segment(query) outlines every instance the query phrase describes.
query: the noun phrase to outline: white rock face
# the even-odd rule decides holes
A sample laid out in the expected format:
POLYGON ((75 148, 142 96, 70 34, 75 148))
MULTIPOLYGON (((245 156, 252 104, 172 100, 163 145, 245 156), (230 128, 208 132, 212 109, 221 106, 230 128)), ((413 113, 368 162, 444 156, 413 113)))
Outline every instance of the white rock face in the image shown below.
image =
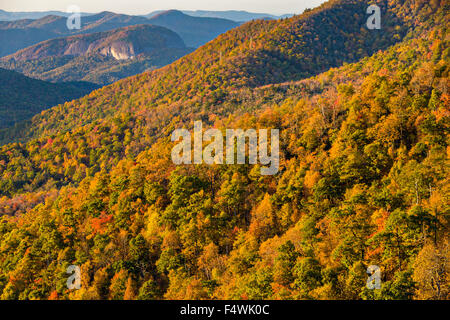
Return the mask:
POLYGON ((104 48, 99 52, 103 55, 107 56, 111 56, 117 60, 122 60, 131 59, 135 57, 134 47, 129 43, 120 42, 116 42, 105 48, 104 48))

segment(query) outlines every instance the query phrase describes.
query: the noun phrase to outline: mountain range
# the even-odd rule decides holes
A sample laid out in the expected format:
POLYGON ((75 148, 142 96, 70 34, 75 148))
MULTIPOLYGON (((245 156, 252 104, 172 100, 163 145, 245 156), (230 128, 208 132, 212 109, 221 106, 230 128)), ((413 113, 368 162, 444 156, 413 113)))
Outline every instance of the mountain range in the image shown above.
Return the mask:
POLYGON ((104 85, 132 75, 163 66, 194 50, 186 47, 183 41, 178 34, 166 28, 152 25, 134 25, 103 32, 91 33, 53 39, 42 42, 0 59, 0 66, 20 72, 31 77, 54 82, 69 81, 85 81, 104 85))
MULTIPOLYGON (((195 11, 189 10, 179 10, 186 14, 195 17, 200 17, 219 18, 231 20, 237 22, 244 22, 252 20, 269 18, 274 19, 284 18, 292 16, 292 14, 287 14, 279 16, 266 13, 256 13, 239 10, 218 11, 196 10, 195 11)), ((0 9, 0 21, 11 21, 25 19, 39 19, 49 15, 53 15, 67 17, 72 14, 60 11, 25 12, 8 12, 0 9)), ((168 10, 157 10, 143 16, 150 18, 168 10)), ((94 15, 94 13, 81 13, 82 16, 94 15)))
MULTIPOLYGON (((185 14, 196 17, 221 18, 231 20, 237 22, 245 22, 258 19, 274 19, 287 18, 293 16, 293 14, 287 14, 278 16, 276 15, 265 13, 256 13, 239 10, 216 11, 198 10, 180 10, 185 14)), ((145 15, 148 19, 149 18, 162 13, 166 10, 158 10, 145 15)))
POLYGON ((51 15, 35 20, 29 19, 10 21, 0 21, 0 36, 2 39, 2 46, 0 49, 0 56, 4 56, 40 42, 51 39, 61 37, 79 34, 83 34, 107 31, 128 26, 143 24, 150 24, 164 26, 177 32, 178 31, 187 45, 193 47, 199 46, 211 40, 219 34, 237 26, 238 24, 232 21, 223 19, 191 17, 180 12, 176 11, 168 11, 150 19, 140 16, 132 16, 107 12, 102 12, 97 14, 81 17, 81 29, 68 30, 67 25, 67 18, 59 16, 51 15))

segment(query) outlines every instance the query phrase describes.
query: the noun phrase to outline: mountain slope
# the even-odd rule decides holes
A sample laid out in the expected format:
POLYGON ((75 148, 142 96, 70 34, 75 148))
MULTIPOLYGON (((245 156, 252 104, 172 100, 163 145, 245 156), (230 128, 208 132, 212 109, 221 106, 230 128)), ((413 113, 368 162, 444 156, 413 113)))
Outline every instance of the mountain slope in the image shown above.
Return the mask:
MULTIPOLYGON (((28 139, 44 132, 48 134, 67 131, 99 119, 99 115, 112 116, 118 112, 124 112, 149 114, 146 120, 154 125, 153 108, 177 110, 182 113, 216 108, 228 100, 231 92, 243 88, 251 88, 268 84, 303 79, 347 62, 355 61, 389 46, 405 37, 407 29, 424 23, 418 18, 412 19, 408 7, 403 4, 378 1, 385 14, 382 30, 369 30, 365 27, 367 18, 365 12, 368 2, 351 0, 329 2, 314 10, 292 18, 279 21, 253 21, 231 30, 192 53, 166 67, 121 82, 115 85, 102 89, 98 96, 88 104, 76 102, 63 108, 56 108, 45 114, 45 121, 39 117, 33 119, 29 130, 24 130, 15 138, 28 139), (64 119, 55 126, 46 126, 52 119, 64 119), (115 101, 106 107, 102 101, 115 101), (134 102, 117 104, 123 100, 134 102)), ((423 15, 424 19, 433 12, 422 10, 418 16, 423 15)), ((15 136, 15 133, 5 133, 5 136, 15 136)), ((164 116, 164 123, 170 120, 164 116)))
POLYGON ((162 26, 172 30, 179 34, 183 39, 188 47, 198 47, 212 40, 221 34, 239 25, 236 22, 229 20, 217 18, 197 17, 192 17, 176 10, 170 10, 158 14, 150 18, 149 19, 151 24, 162 26))
POLYGON ((72 36, 48 40, 22 50, 0 59, 0 66, 20 72, 31 77, 49 81, 87 81, 104 85, 135 74, 160 67, 170 63, 193 50, 187 48, 180 37, 174 32, 163 27, 148 25, 137 25, 104 32, 72 36))
POLYGON ((30 118, 34 115, 54 105, 75 99, 85 95, 96 88, 95 84, 84 83, 65 83, 55 84, 29 78, 18 73, 0 68, 0 129, 13 125, 17 122, 25 120, 30 118))

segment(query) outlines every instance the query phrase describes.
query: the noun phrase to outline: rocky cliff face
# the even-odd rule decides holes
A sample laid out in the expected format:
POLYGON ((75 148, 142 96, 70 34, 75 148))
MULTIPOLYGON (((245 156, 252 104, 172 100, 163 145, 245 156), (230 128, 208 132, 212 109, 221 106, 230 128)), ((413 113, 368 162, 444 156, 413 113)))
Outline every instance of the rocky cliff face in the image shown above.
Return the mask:
POLYGON ((117 41, 119 42, 114 42, 110 45, 100 50, 100 54, 107 56, 111 56, 115 58, 116 60, 120 60, 131 59, 135 57, 135 49, 133 45, 133 44, 121 41, 117 41))
MULTIPOLYGON (((134 43, 131 41, 123 41, 121 40, 115 41, 107 45, 102 45, 101 40, 90 43, 84 40, 79 40, 69 43, 62 51, 62 55, 66 55, 77 56, 89 54, 94 53, 98 53, 105 56, 115 58, 116 60, 133 59, 136 55, 136 51, 134 43)), ((138 52, 141 53, 146 53, 144 52, 138 52)), ((39 56, 36 58, 40 58, 39 56)))
POLYGON ((84 54, 88 51, 89 47, 89 42, 82 39, 73 42, 69 42, 67 46, 64 48, 63 55, 80 55, 84 54))

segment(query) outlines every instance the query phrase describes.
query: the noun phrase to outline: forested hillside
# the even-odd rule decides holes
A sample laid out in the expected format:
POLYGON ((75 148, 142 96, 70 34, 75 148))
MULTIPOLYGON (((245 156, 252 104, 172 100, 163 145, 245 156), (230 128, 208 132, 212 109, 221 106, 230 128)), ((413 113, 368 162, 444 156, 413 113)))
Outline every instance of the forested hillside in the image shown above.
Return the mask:
POLYGON ((0 148, 0 267, 0 298, 5 299, 449 299, 449 135, 449 9, 447 1, 371 1, 334 0, 300 16, 281 21, 252 21, 223 35, 189 55, 161 69, 116 82, 74 102, 62 104, 40 114, 20 130, 3 132, 4 139, 27 142, 6 144, 0 148), (259 165, 174 165, 170 156, 173 145, 169 138, 174 128, 192 128, 194 119, 214 128, 280 128, 280 172, 273 176, 260 176, 259 165), (367 30, 365 9, 372 2, 383 8, 383 30, 367 30), (381 290, 366 289, 367 266, 379 265, 383 277, 381 290), (66 268, 70 265, 81 266, 82 289, 68 291, 66 268))

